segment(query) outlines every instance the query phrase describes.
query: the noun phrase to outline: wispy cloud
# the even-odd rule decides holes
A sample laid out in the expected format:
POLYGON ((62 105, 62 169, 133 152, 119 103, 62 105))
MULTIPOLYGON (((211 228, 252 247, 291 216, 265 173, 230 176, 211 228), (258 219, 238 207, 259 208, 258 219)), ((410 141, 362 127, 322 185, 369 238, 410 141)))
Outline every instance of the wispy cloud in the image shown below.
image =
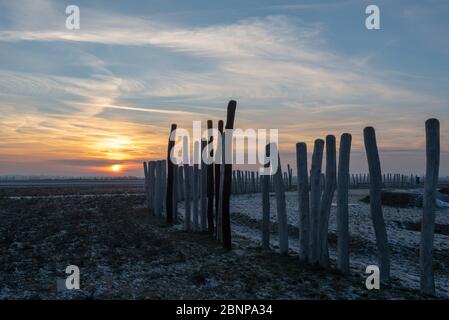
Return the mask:
MULTIPOLYGON (((394 72, 370 67, 370 62, 388 48, 388 44, 376 52, 365 55, 363 59, 354 59, 330 49, 326 41, 325 28, 321 23, 306 23, 286 15, 276 15, 247 18, 225 23, 211 23, 205 26, 179 25, 82 7, 82 28, 77 31, 65 31, 59 3, 41 0, 41 4, 25 9, 19 4, 7 4, 11 17, 10 24, 0 29, 0 46, 36 45, 40 48, 57 48, 71 58, 56 57, 51 71, 29 71, 0 68, 0 91, 2 110, 7 110, 1 120, 0 132, 5 139, 0 149, 2 155, 15 153, 25 157, 27 152, 20 143, 34 146, 34 150, 46 150, 42 160, 75 158, 90 161, 94 159, 130 160, 163 155, 168 126, 173 121, 187 126, 195 119, 221 119, 226 100, 234 98, 239 101, 238 126, 280 128, 282 150, 293 149, 295 141, 302 140, 312 144, 313 139, 329 133, 354 132, 354 149, 362 151, 361 131, 364 125, 372 124, 379 128, 383 149, 399 150, 403 148, 416 150, 423 147, 422 132, 418 129, 427 116, 431 116, 445 105, 444 98, 412 89, 403 77, 394 77, 394 72), (148 58, 136 66, 128 54, 137 48, 141 57, 160 49, 158 56, 168 56, 162 65, 148 58), (129 136, 128 145, 120 150, 110 150, 101 143, 112 137, 119 140, 129 136), (33 13, 40 17, 30 24, 25 20, 33 13), (123 57, 114 56, 115 50, 122 50, 123 57), (119 68, 121 62, 133 68, 119 68)), ((318 5, 308 4, 285 9, 315 9, 318 5)))

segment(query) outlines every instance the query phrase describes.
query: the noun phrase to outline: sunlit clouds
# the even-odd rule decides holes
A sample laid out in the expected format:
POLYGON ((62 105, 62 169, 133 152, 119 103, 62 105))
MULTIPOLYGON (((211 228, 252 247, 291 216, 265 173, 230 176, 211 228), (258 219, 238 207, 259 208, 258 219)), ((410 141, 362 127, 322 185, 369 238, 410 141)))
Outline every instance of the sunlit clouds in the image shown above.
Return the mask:
MULTIPOLYGON (((351 159, 353 170, 365 170, 362 136, 363 126, 372 125, 376 128, 386 170, 423 173, 424 121, 429 117, 438 117, 441 122, 442 142, 447 140, 449 127, 448 106, 449 78, 440 74, 435 81, 415 63, 409 63, 406 70, 396 70, 395 66, 403 57, 391 53, 394 48, 405 55, 410 53, 398 36, 399 31, 385 30, 379 35, 362 33, 355 27, 339 35, 343 39, 353 38, 351 50, 333 45, 334 34, 324 15, 317 15, 312 22, 303 10, 322 10, 323 6, 305 5, 290 8, 260 5, 258 10, 244 11, 226 20, 215 21, 212 17, 198 23, 189 20, 189 11, 178 13, 183 19, 172 19, 169 14, 152 15, 151 11, 122 10, 105 2, 105 8, 81 2, 81 30, 69 31, 64 28, 64 4, 53 1, 10 1, 0 6, 0 174, 21 173, 83 175, 142 175, 141 161, 166 157, 166 146, 171 122, 190 130, 193 120, 215 120, 224 119, 226 102, 232 98, 238 101, 236 126, 242 128, 279 129, 280 149, 286 162, 294 163, 295 142, 306 141, 311 152, 314 139, 330 134, 339 135, 345 131, 353 134, 354 155, 351 159), (360 39, 371 37, 380 44, 378 49, 364 48, 360 39)), ((442 174, 449 174, 448 146, 442 144, 442 174)), ((430 48, 427 55, 449 55, 449 47, 441 50, 442 43, 438 48, 430 48)), ((414 16, 412 7, 403 14, 399 4, 391 7, 405 16, 405 23, 414 16)), ((432 61, 425 56, 427 63, 430 71, 432 61)), ((419 30, 424 43, 427 34, 419 30)), ((347 1, 343 6, 350 7, 353 2, 347 1)), ((358 11, 355 3, 351 14, 358 11)), ((137 1, 133 5, 145 5, 137 1)))

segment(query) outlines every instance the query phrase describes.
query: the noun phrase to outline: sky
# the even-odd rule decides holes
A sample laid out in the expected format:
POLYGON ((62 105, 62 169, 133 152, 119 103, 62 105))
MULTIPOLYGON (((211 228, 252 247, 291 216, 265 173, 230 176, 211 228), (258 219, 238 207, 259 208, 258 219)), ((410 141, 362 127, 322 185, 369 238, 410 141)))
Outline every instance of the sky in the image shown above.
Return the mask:
POLYGON ((449 175, 449 21, 449 2, 444 0, 415 1, 411 0, 270 1, 264 0, 224 1, 92 1, 0 0, 0 174, 89 176, 108 175, 143 175, 141 161, 165 158, 170 124, 177 123, 178 127, 191 128, 193 120, 224 120, 227 102, 231 99, 237 100, 236 127, 278 129, 282 165, 290 163, 295 167, 295 142, 306 142, 310 154, 315 139, 334 133, 338 145, 342 132, 352 133, 351 173, 366 172, 367 166, 363 143, 363 127, 375 126, 383 172, 423 174, 425 170, 425 119, 437 117, 441 124, 441 158, 440 175, 449 175), (371 3, 380 7, 380 30, 367 30, 365 8, 371 3), (80 10, 80 30, 68 30, 65 25, 67 16, 65 10, 68 5, 77 5, 80 10))

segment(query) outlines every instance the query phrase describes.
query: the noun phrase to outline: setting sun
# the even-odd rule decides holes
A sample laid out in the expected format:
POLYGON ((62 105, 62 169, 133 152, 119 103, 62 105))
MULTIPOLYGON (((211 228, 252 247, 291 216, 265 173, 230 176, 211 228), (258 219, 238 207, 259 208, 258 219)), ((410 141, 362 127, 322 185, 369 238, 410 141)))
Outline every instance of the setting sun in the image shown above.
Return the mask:
POLYGON ((116 164, 111 166, 111 170, 114 172, 120 172, 122 168, 122 166, 120 165, 116 164))

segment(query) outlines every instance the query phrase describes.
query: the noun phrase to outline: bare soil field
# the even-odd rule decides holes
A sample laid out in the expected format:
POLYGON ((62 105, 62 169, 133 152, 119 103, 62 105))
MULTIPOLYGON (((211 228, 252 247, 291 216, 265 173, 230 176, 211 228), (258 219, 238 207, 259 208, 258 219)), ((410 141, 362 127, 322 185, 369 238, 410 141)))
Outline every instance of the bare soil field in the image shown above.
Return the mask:
MULTIPOLYGON (((421 298, 417 287, 402 279, 394 268, 392 283, 379 291, 366 289, 363 264, 377 261, 370 258, 361 261, 359 257, 375 257, 372 240, 356 227, 352 227, 351 249, 356 261, 350 276, 344 276, 335 271, 325 271, 299 262, 295 247, 297 232, 295 206, 296 192, 287 194, 291 248, 290 256, 280 256, 276 250, 275 206, 273 204, 272 251, 260 250, 260 195, 233 196, 231 204, 233 237, 233 251, 224 251, 209 233, 184 232, 181 225, 168 228, 162 218, 151 216, 146 209, 142 186, 72 186, 45 187, 0 188, 0 299, 372 299, 412 299, 421 298), (81 290, 57 290, 57 280, 66 278, 65 269, 69 265, 76 265, 80 268, 81 290)), ((441 287, 441 278, 447 276, 448 250, 444 246, 436 250, 436 259, 439 298, 446 298, 445 289, 441 287)), ((405 250, 401 257, 417 261, 417 251, 400 246, 393 240, 393 256, 400 256, 395 252, 405 250)), ((336 221, 331 216, 330 233, 331 258, 335 259, 334 251, 336 239, 333 228, 336 221)), ((395 217, 386 212, 387 223, 400 229, 397 216, 408 213, 399 211, 395 217)), ((362 194, 355 194, 350 200, 357 203, 362 194)), ((366 219, 367 213, 357 211, 361 219, 366 219)), ((446 238, 437 240, 437 244, 447 240, 447 235, 437 235, 446 238)))

